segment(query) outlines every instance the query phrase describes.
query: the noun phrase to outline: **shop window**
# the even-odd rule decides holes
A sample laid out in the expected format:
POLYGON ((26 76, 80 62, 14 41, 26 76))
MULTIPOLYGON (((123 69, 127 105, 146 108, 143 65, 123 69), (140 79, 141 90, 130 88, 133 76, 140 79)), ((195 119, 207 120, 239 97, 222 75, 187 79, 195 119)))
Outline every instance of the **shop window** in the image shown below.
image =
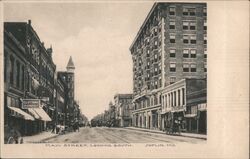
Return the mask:
POLYGON ((196 50, 195 49, 191 49, 190 53, 191 51, 191 58, 196 58, 196 50))
POLYGON ((175 29, 175 21, 170 21, 170 29, 175 29))
POLYGON ((183 52, 183 57, 185 58, 189 58, 189 50, 188 49, 184 49, 183 52))
POLYGON ((188 36, 189 35, 183 35, 183 42, 184 44, 188 44, 189 43, 188 36))
POLYGON ((169 10, 169 15, 175 15, 175 7, 170 7, 169 10))
POLYGON ((170 66, 170 72, 176 72, 176 64, 175 63, 171 63, 170 66))
POLYGON ((170 35, 170 43, 175 43, 175 35, 171 34, 173 35, 170 35))
POLYGON ((188 30, 189 23, 184 21, 183 24, 183 30, 188 30))
POLYGON ((191 72, 196 72, 196 64, 191 64, 191 72))
POLYGON ((189 72, 189 65, 187 64, 183 64, 183 72, 189 72))
POLYGON ((170 57, 175 58, 176 56, 176 50, 174 49, 170 49, 170 57))

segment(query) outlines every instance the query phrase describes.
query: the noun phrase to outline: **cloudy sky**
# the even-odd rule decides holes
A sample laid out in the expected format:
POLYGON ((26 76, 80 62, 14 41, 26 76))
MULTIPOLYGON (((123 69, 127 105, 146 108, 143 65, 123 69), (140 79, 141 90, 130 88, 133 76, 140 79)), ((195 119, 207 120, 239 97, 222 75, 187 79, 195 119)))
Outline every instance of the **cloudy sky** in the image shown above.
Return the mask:
POLYGON ((93 3, 5 3, 4 8, 4 21, 17 21, 26 22, 31 19, 33 27, 47 47, 52 45, 53 49, 53 58, 58 70, 64 70, 71 55, 76 67, 75 73, 76 79, 76 99, 79 100, 82 111, 89 119, 108 108, 108 104, 113 98, 114 94, 119 93, 132 93, 132 59, 129 50, 130 46, 145 18, 153 5, 153 2, 134 3, 103 3, 98 2, 93 3))

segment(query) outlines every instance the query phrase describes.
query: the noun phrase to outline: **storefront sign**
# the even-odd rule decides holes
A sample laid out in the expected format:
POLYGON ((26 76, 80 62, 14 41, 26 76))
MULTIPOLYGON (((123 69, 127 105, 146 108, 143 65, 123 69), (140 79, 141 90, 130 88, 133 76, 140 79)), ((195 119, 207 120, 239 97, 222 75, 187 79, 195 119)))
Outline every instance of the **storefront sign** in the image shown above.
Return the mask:
POLYGON ((39 108, 40 106, 40 99, 23 99, 22 102, 22 107, 23 109, 34 108, 39 108))

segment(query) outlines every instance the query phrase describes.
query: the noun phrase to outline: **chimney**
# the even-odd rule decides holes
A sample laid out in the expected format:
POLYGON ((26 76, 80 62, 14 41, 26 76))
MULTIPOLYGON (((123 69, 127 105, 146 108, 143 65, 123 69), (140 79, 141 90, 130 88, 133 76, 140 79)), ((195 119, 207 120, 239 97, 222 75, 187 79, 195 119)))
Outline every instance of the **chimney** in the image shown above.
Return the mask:
POLYGON ((31 20, 29 18, 28 23, 30 26, 31 24, 31 20))

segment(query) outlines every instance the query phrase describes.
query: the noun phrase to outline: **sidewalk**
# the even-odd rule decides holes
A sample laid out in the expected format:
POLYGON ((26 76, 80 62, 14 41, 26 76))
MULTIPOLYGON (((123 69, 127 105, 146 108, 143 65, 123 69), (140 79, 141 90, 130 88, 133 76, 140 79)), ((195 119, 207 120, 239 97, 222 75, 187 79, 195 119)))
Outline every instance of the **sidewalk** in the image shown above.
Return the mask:
MULTIPOLYGON (((181 132, 180 136, 194 138, 202 139, 206 140, 207 139, 207 135, 200 134, 190 133, 185 133, 181 132)), ((166 134, 166 133, 160 130, 155 130, 142 128, 132 127, 125 127, 125 129, 129 129, 134 130, 148 132, 162 134, 166 134)))
POLYGON ((51 131, 43 131, 45 132, 41 132, 41 133, 30 136, 24 136, 23 138, 24 144, 31 143, 40 143, 44 141, 45 140, 47 140, 55 137, 59 135, 60 134, 51 133, 51 131))

